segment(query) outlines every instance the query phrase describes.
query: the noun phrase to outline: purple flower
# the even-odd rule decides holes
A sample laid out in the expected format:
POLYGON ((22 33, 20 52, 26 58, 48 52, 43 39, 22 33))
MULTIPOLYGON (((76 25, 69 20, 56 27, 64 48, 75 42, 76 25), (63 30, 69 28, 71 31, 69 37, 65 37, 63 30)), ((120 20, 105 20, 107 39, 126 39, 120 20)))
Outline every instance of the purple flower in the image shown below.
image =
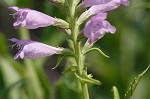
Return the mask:
POLYGON ((29 9, 27 8, 19 8, 15 6, 9 7, 10 11, 11 10, 17 11, 15 12, 17 13, 13 14, 17 19, 14 23, 13 25, 15 28, 16 29, 18 28, 21 23, 22 27, 29 29, 36 29, 36 28, 49 26, 57 23, 55 18, 52 17, 38 11, 29 9))
MULTIPOLYGON (((124 6, 128 6, 129 5, 129 1, 127 0, 105 0, 109 2, 107 2, 101 3, 97 5, 93 5, 90 9, 89 7, 89 11, 90 15, 99 14, 97 13, 106 12, 117 8, 121 5, 120 4, 126 5, 124 6)), ((91 3, 95 1, 93 1, 89 0, 91 1, 91 3)), ((90 3, 89 1, 89 3, 88 6, 90 3)), ((100 1, 102 0, 98 0, 100 1)))
POLYGON ((85 7, 89 7, 95 5, 104 4, 110 2, 112 0, 84 0, 81 5, 85 7))
MULTIPOLYGON (((108 2, 120 2, 120 4, 122 4, 126 6, 130 5, 129 4, 129 1, 127 0, 84 0, 81 5, 85 7, 88 7, 96 5, 102 5, 100 4, 104 5, 102 4, 108 4, 106 3, 111 4, 108 2)), ((111 6, 111 5, 110 4, 110 6, 111 6)))
POLYGON ((12 46, 16 46, 15 45, 18 47, 16 48, 20 50, 19 51, 14 57, 14 59, 21 59, 25 58, 34 59, 43 57, 50 56, 54 54, 60 54, 63 50, 63 48, 58 48, 47 45, 39 42, 28 40, 19 40, 15 38, 11 38, 13 39, 8 39, 11 41, 16 43, 12 46))
POLYGON ((114 32, 115 34, 116 29, 115 27, 111 25, 108 21, 105 20, 107 16, 107 13, 99 13, 99 14, 91 18, 86 24, 83 31, 84 35, 90 40, 88 42, 91 44, 97 40, 101 38, 105 35, 106 32, 109 32, 113 34, 114 32))

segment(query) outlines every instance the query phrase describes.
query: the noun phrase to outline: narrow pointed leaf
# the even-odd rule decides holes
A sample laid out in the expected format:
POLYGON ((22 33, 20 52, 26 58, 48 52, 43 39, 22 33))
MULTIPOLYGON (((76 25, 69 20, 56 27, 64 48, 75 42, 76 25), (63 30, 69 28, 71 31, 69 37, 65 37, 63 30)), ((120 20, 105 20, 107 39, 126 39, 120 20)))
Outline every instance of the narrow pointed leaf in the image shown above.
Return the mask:
POLYGON ((65 58, 67 56, 73 56, 70 54, 66 54, 62 55, 58 58, 57 63, 52 69, 56 69, 60 64, 64 57, 65 58))
POLYGON ((103 51, 98 48, 91 48, 85 52, 84 51, 84 55, 85 55, 93 51, 97 51, 98 52, 104 56, 108 58, 110 57, 103 52, 101 52, 103 51))
POLYGON ((146 72, 149 70, 150 66, 150 64, 145 70, 136 77, 135 78, 133 82, 131 82, 131 85, 125 95, 126 97, 129 93, 130 95, 129 96, 130 98, 133 94, 133 93, 135 90, 139 82, 146 72))

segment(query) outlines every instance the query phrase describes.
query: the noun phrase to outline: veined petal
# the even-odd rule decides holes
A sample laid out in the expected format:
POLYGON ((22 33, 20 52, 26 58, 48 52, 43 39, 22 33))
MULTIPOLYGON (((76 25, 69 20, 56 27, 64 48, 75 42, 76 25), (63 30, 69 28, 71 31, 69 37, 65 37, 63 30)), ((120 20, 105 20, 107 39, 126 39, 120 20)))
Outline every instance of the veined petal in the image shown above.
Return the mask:
POLYGON ((42 43, 36 42, 34 43, 30 43, 32 44, 25 45, 22 51, 24 52, 25 58, 36 59, 34 58, 39 58, 47 56, 52 56, 50 55, 56 54, 61 51, 63 50, 61 49, 50 46, 47 45, 42 43))
MULTIPOLYGON (((113 1, 114 2, 119 2, 116 0, 84 0, 81 4, 81 6, 86 7, 88 7, 96 5, 106 4, 113 1)), ((129 6, 129 1, 127 0, 119 0, 120 2, 120 4, 122 4, 126 6, 129 6)))
POLYGON ((84 0, 81 5, 85 7, 89 7, 95 5, 104 4, 110 2, 112 0, 84 0))
POLYGON ((99 13, 99 14, 91 18, 86 24, 83 30, 83 34, 89 39, 88 42, 89 40, 89 44, 91 44, 97 40, 101 38, 105 35, 106 32, 109 32, 113 34, 114 32, 115 34, 116 29, 115 27, 111 25, 108 21, 105 20, 107 16, 107 14, 105 13, 99 13))
POLYGON ((125 6, 129 5, 129 1, 127 0, 112 0, 108 2, 103 4, 95 5, 90 8, 89 9, 90 15, 99 14, 97 13, 105 12, 116 9, 117 8, 121 5, 119 4, 127 5, 125 6))
POLYGON ((34 59, 43 57, 50 56, 54 54, 60 54, 63 50, 63 48, 58 48, 47 45, 39 42, 28 40, 20 40, 13 38, 14 39, 10 39, 10 41, 14 42, 18 45, 17 46, 21 47, 19 51, 14 57, 14 59, 21 59, 25 58, 34 59))
POLYGON ((15 23, 13 24, 15 28, 18 28, 21 23, 22 25, 22 26, 28 29, 35 29, 40 27, 44 27, 56 24, 57 23, 55 18, 52 17, 38 11, 29 9, 27 8, 19 8, 15 6, 11 7, 8 8, 11 10, 13 10, 17 12, 13 15, 15 15, 17 19, 15 23))

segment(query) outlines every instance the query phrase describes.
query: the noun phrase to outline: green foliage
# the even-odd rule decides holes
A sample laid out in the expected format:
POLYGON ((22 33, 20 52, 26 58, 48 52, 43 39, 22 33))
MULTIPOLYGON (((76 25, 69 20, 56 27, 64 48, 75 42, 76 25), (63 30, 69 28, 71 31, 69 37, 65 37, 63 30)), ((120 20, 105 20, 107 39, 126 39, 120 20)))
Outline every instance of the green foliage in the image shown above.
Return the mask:
POLYGON ((85 52, 84 55, 88 54, 89 52, 96 51, 103 55, 104 56, 109 58, 109 56, 108 56, 104 53, 98 48, 91 48, 85 52))
POLYGON ((59 57, 57 61, 57 64, 51 69, 56 69, 60 64, 63 59, 64 58, 68 56, 74 56, 71 54, 64 54, 60 56, 59 57))

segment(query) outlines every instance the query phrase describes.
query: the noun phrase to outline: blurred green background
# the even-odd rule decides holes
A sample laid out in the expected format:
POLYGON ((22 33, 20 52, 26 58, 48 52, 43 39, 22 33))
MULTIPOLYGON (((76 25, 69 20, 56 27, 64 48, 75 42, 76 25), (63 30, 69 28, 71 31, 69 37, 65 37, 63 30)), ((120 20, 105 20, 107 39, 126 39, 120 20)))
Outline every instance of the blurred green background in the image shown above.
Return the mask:
MULTIPOLYGON (((72 73, 68 73, 61 75, 64 69, 67 61, 65 60, 62 62, 60 67, 54 70, 52 70, 56 63, 58 56, 56 55, 49 57, 39 59, 31 60, 23 59, 25 60, 13 60, 13 57, 17 51, 15 48, 11 49, 12 43, 7 40, 13 38, 26 39, 30 39, 48 44, 54 46, 67 47, 66 42, 66 38, 65 34, 61 32, 55 27, 47 27, 41 28, 34 30, 28 30, 21 28, 15 30, 12 25, 15 20, 10 15, 12 12, 8 10, 8 6, 18 6, 24 8, 29 8, 37 10, 50 15, 50 16, 65 19, 65 14, 57 8, 49 3, 48 0, 0 0, 0 99, 79 99, 76 87, 75 77, 72 73)), ((128 7, 121 6, 117 9, 109 12, 107 20, 113 25, 117 28, 117 32, 113 35, 107 34, 94 45, 101 48, 106 54, 110 56, 109 59, 95 52, 88 54, 86 61, 88 65, 88 73, 92 73, 95 79, 101 80, 102 84, 103 85, 99 86, 95 85, 89 86, 89 93, 91 99, 112 99, 113 97, 111 89, 114 85, 118 88, 120 95, 121 99, 124 99, 124 95, 129 87, 135 76, 142 72, 150 63, 150 0, 132 0, 130 6, 128 7)), ((141 80, 138 85, 131 99, 149 99, 150 95, 150 71, 148 71, 141 80)))

